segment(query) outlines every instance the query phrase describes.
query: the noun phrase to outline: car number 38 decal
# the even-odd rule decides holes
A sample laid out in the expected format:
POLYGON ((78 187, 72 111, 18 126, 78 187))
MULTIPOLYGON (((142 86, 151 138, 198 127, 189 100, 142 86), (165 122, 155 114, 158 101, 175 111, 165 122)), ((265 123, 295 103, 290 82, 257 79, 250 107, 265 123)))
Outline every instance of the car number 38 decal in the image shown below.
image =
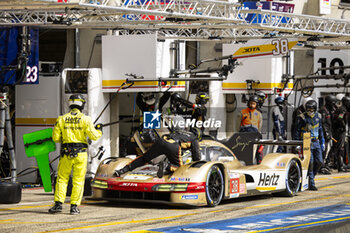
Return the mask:
POLYGON ((239 178, 233 178, 235 179, 230 179, 230 192, 231 194, 235 193, 239 193, 239 178))

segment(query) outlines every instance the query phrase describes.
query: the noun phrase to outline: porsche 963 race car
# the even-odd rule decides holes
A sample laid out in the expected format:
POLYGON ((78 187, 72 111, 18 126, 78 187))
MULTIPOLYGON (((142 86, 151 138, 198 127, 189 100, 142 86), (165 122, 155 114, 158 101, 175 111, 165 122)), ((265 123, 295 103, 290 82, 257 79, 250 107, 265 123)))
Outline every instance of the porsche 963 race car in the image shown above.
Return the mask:
POLYGON ((228 199, 270 193, 280 193, 287 196, 294 196, 298 191, 302 191, 308 188, 308 179, 307 174, 310 158, 310 134, 304 134, 304 141, 289 141, 261 140, 255 139, 247 133, 239 133, 234 135, 225 143, 214 140, 204 140, 200 141, 201 154, 202 160, 200 161, 186 163, 172 173, 166 174, 161 178, 157 178, 158 164, 148 164, 126 173, 119 177, 113 177, 114 171, 122 168, 133 160, 129 158, 110 157, 101 161, 92 183, 93 194, 92 199, 116 200, 150 201, 163 202, 179 205, 208 206, 216 206, 224 199, 228 199), (239 157, 254 158, 253 144, 269 144, 303 146, 303 156, 292 153, 270 153, 265 155, 260 164, 249 163, 249 161, 244 162, 239 157), (248 141, 243 139, 248 134, 248 141))

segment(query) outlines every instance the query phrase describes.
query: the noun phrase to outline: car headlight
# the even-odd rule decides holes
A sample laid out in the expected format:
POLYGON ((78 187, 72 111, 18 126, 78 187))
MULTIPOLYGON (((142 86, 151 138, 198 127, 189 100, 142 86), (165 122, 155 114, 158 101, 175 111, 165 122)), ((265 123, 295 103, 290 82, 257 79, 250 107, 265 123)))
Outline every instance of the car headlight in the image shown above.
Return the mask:
POLYGON ((187 191, 188 184, 157 184, 158 185, 154 185, 152 188, 153 191, 161 191, 165 192, 174 191, 187 191))
POLYGON ((97 188, 105 189, 108 188, 108 184, 107 181, 95 180, 93 181, 91 186, 97 188))

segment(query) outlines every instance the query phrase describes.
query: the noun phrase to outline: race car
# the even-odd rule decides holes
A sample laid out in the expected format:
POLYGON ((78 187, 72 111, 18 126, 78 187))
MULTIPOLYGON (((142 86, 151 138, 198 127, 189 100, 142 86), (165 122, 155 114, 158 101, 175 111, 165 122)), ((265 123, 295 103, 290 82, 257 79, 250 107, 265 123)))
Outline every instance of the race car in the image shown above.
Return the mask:
MULTIPOLYGON (((207 139, 200 141, 202 161, 198 161, 185 163, 174 172, 157 178, 158 165, 150 163, 124 174, 120 177, 113 177, 114 171, 123 167, 132 161, 132 158, 111 157, 101 161, 96 174, 92 182, 93 199, 116 200, 124 200, 162 202, 178 205, 207 206, 217 206, 222 200, 254 195, 273 193, 280 193, 287 196, 294 196, 298 191, 302 191, 308 188, 308 179, 307 174, 310 158, 310 134, 304 134, 304 141, 292 141, 260 140, 250 136, 249 133, 238 133, 225 142, 220 142, 216 140, 207 139), (285 153, 270 153, 265 155, 260 164, 247 164, 247 162, 238 158, 242 157, 254 157, 254 149, 249 150, 250 155, 246 153, 248 148, 254 148, 254 146, 263 144, 303 146, 303 154, 285 153), (249 139, 243 141, 244 136, 249 139)), ((184 159, 189 159, 185 154, 184 159)))

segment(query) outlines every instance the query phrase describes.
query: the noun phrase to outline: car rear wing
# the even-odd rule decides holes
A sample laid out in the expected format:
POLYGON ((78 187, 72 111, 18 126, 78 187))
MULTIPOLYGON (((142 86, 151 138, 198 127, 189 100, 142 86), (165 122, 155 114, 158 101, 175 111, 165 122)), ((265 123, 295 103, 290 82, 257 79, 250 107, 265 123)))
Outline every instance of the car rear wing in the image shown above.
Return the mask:
POLYGON ((254 164, 255 156, 254 157, 255 152, 254 145, 270 145, 293 146, 298 146, 303 147, 303 156, 302 165, 304 169, 304 162, 306 167, 308 167, 309 162, 311 154, 310 149, 310 133, 304 133, 304 141, 298 140, 285 140, 281 141, 275 140, 269 140, 261 139, 262 137, 260 133, 256 132, 240 132, 234 134, 227 140, 222 143, 229 148, 236 156, 239 160, 244 161, 246 165, 250 165, 254 164))
POLYGON ((304 133, 303 136, 303 141, 297 140, 285 140, 281 141, 275 140, 262 140, 264 139, 256 140, 252 143, 254 144, 265 145, 269 145, 288 146, 302 146, 303 150, 302 151, 303 158, 302 159, 302 166, 305 170, 306 169, 308 168, 311 156, 311 138, 310 133, 304 133))

